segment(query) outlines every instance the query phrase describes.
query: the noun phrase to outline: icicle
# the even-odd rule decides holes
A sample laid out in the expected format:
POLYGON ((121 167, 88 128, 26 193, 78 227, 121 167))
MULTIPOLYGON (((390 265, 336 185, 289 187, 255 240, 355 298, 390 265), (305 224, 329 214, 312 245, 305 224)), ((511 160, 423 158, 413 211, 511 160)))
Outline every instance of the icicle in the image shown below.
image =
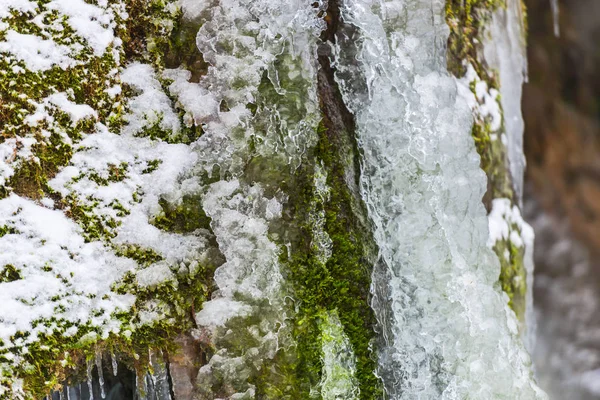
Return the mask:
POLYGON ((102 357, 101 353, 97 353, 95 359, 95 363, 97 368, 99 380, 99 382, 102 400, 106 397, 105 390, 105 385, 102 367, 102 357))
POLYGON ((150 362, 153 372, 151 377, 153 380, 152 382, 154 386, 154 395, 156 400, 171 400, 170 390, 168 376, 168 372, 167 367, 163 360, 162 354, 159 350, 159 352, 151 353, 150 358, 150 362))
POLYGON ((87 362, 87 384, 89 391, 90 396, 89 398, 90 400, 94 400, 93 391, 92 373, 92 369, 93 365, 90 359, 87 362))
POLYGON ((553 28, 555 37, 560 37, 559 15, 559 5, 558 0, 550 0, 553 20, 553 28))
POLYGON ((111 359, 113 374, 115 376, 117 376, 118 370, 118 365, 116 357, 117 356, 113 353, 111 353, 111 359))

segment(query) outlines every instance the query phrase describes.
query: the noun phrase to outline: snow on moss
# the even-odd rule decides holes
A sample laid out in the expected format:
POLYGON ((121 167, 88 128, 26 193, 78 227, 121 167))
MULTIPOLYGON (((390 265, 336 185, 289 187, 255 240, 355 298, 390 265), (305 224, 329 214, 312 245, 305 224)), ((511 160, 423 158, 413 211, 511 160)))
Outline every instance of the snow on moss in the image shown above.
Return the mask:
POLYGON ((203 300, 205 276, 192 285, 187 278, 217 263, 205 216, 189 230, 170 230, 166 211, 182 209, 182 203, 196 195, 199 186, 186 179, 198 157, 188 145, 178 143, 181 121, 157 77, 154 66, 137 63, 124 67, 121 37, 127 16, 124 1, 13 1, 0 4, 0 65, 2 102, 0 112, 6 122, 0 129, 5 139, 1 144, 0 238, 0 299, 11 306, 0 309, 0 394, 17 396, 21 389, 13 384, 24 378, 25 397, 38 396, 60 383, 57 378, 78 368, 70 357, 70 351, 86 351, 97 342, 116 338, 122 342, 161 340, 138 335, 135 330, 161 323, 161 328, 178 323, 172 316, 186 313, 187 301, 203 300), (147 132, 157 126, 166 133, 158 136, 147 132))

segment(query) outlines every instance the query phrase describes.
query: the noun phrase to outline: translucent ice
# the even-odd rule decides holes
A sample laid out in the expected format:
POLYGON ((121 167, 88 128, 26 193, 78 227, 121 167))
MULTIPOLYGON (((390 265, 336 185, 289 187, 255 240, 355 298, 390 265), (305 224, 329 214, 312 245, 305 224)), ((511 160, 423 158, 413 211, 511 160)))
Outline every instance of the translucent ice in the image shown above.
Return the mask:
POLYGON ((373 293, 386 295, 391 314, 381 307, 382 302, 373 303, 382 329, 379 370, 390 399, 545 399, 532 379, 529 358, 518 337, 516 319, 507 305, 507 297, 495 287, 499 272, 498 260, 486 245, 488 235, 486 213, 481 201, 486 183, 471 136, 471 114, 465 100, 458 95, 455 82, 446 71, 445 53, 448 30, 444 20, 444 1, 398 1, 345 0, 342 9, 343 26, 336 50, 337 78, 346 103, 356 116, 359 143, 363 154, 361 186, 384 267, 373 275, 373 293))

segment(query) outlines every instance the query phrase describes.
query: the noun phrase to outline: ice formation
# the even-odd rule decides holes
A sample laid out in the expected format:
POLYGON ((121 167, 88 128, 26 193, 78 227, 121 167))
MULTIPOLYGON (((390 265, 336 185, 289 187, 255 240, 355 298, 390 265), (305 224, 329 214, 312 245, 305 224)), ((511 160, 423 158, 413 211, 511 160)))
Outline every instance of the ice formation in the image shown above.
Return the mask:
POLYGON ((363 152, 361 186, 375 229, 375 236, 386 271, 373 277, 374 293, 387 295, 392 309, 391 315, 382 309, 377 310, 385 332, 384 345, 379 351, 379 370, 390 397, 396 399, 431 398, 545 398, 532 379, 528 366, 529 358, 519 341, 514 315, 508 308, 503 294, 494 289, 499 269, 498 262, 485 245, 488 235, 484 208, 480 200, 486 186, 469 133, 471 117, 464 99, 456 96, 456 85, 446 72, 444 45, 448 30, 443 20, 443 2, 410 2, 386 1, 377 3, 366 0, 348 0, 343 3, 342 19, 358 32, 354 40, 342 40, 337 51, 338 78, 346 103, 356 115, 359 142, 363 152))
POLYGON ((484 42, 484 56, 490 67, 498 72, 500 83, 501 104, 503 110, 510 170, 519 205, 523 194, 523 184, 525 164, 525 158, 523 152, 523 138, 524 124, 521 109, 521 102, 522 86, 527 74, 527 64, 525 38, 525 27, 523 26, 522 3, 517 0, 508 0, 505 8, 499 8, 494 12, 487 36, 484 42))
MULTIPOLYGON (((129 1, 10 0, 0 3, 0 73, 11 77, 9 95, 24 102, 5 126, 7 138, 0 143, 0 272, 0 313, 0 396, 25 397, 28 383, 19 378, 31 369, 30 351, 52 351, 52 361, 76 370, 70 351, 81 351, 80 373, 86 379, 65 388, 55 375, 40 385, 70 398, 110 396, 108 371, 123 372, 122 355, 134 358, 137 397, 164 400, 181 386, 168 372, 163 349, 154 347, 154 331, 189 335, 204 359, 199 369, 187 373, 199 399, 281 398, 286 391, 300 390, 325 400, 365 398, 365 381, 380 379, 389 399, 543 399, 531 376, 529 358, 519 341, 515 317, 497 286, 499 264, 488 247, 488 227, 481 199, 486 185, 470 134, 472 114, 501 131, 503 109, 517 182, 523 173, 518 105, 524 58, 510 57, 511 64, 500 64, 502 107, 498 104, 498 91, 477 77, 472 65, 459 85, 447 74, 445 62, 447 32, 442 1, 339 0, 340 19, 325 2, 298 0, 187 0, 151 3, 161 16, 146 25, 159 29, 157 37, 146 38, 147 52, 134 57, 121 33, 127 26, 129 1), (349 278, 372 268, 372 305, 380 326, 369 326, 366 315, 338 308, 316 303, 313 315, 297 316, 313 294, 334 288, 334 295, 348 296, 346 283, 307 289, 308 281, 292 281, 307 271, 332 279, 329 268, 350 252, 353 248, 349 278), (352 181, 359 171, 327 171, 326 127, 321 71, 333 66, 342 99, 336 99, 354 115, 357 153, 339 161, 342 170, 360 159, 360 184, 352 181), (176 27, 193 31, 197 70, 176 58, 169 61, 161 41, 176 27), (43 171, 46 160, 40 149, 65 149, 65 153, 37 188, 17 186, 28 167, 43 171), (331 210, 358 218, 361 195, 374 231, 348 235, 351 223, 331 210), (149 332, 142 353, 112 355, 111 340, 136 347, 136 332, 149 332), (63 87, 46 90, 43 82, 65 75, 88 91, 63 87), (373 268, 367 249, 372 236, 379 249, 379 260, 373 268), (29 79, 37 89, 21 95, 18 79, 29 79), (54 348, 43 343, 50 335, 69 344, 54 348), (372 347, 379 366, 365 371, 372 347), (182 300, 179 292, 195 283, 198 289, 182 300), (13 16, 22 14, 31 20, 24 30, 13 16), (325 206, 343 197, 347 210, 325 206), (325 30, 336 37, 336 43, 322 43, 325 30), (301 336, 311 323, 318 334, 301 336), (298 343, 298 337, 314 339, 314 343, 298 343), (331 233, 337 217, 344 223, 331 233), (300 365, 312 356, 314 365, 300 365)), ((519 242, 507 220, 526 228, 508 203, 496 201, 492 218, 498 213, 497 236, 519 242)), ((503 60, 514 41, 515 21, 507 28, 496 21, 498 46, 489 61, 503 60)), ((359 291, 368 312, 368 284, 359 291)))

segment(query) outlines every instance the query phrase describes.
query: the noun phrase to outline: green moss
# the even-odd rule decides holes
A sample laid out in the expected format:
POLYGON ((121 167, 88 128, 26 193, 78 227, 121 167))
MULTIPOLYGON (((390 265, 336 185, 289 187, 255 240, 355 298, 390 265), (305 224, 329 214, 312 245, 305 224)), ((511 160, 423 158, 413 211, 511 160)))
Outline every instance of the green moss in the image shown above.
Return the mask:
MULTIPOLYGON (((527 278, 524 263, 524 258, 525 248, 516 246, 509 240, 499 240, 494 245, 494 251, 498 254, 501 266, 500 283, 503 290, 509 297, 509 305, 514 311, 521 324, 524 324, 526 305, 527 278)), ((512 226, 511 229, 516 230, 517 226, 512 226)))
MULTIPOLYGON (((488 77, 488 70, 482 60, 482 38, 481 34, 485 25, 490 22, 491 18, 493 12, 500 7, 505 7, 505 0, 446 0, 446 21, 450 28, 450 33, 448 41, 448 49, 447 58, 449 71, 458 77, 462 77, 466 73, 464 62, 472 64, 480 77, 488 77)), ((495 87, 498 85, 490 85, 490 87, 495 87)), ((494 80, 493 76, 488 78, 494 80)))
POLYGON ((17 234, 19 233, 14 227, 5 225, 4 226, 0 226, 0 237, 2 237, 8 234, 17 234))
POLYGON ((203 210, 201 196, 185 195, 182 199, 180 204, 175 205, 168 202, 162 198, 158 201, 162 209, 161 213, 154 217, 152 224, 160 229, 171 232, 182 233, 191 233, 199 229, 206 229, 210 227, 210 219, 203 210))
POLYGON ((20 271, 15 267, 13 265, 7 264, 0 271, 0 283, 6 282, 10 282, 18 280, 22 278, 20 271))
POLYGON ((100 203, 91 199, 84 202, 74 195, 67 195, 61 202, 65 210, 65 215, 78 223, 82 227, 85 240, 89 242, 96 240, 110 240, 116 236, 115 229, 119 226, 120 222, 109 216, 96 213, 95 210, 100 203))
POLYGON ((163 260, 163 257, 155 251, 151 249, 132 244, 127 245, 119 246, 116 252, 117 255, 133 259, 141 266, 144 267, 163 260))

